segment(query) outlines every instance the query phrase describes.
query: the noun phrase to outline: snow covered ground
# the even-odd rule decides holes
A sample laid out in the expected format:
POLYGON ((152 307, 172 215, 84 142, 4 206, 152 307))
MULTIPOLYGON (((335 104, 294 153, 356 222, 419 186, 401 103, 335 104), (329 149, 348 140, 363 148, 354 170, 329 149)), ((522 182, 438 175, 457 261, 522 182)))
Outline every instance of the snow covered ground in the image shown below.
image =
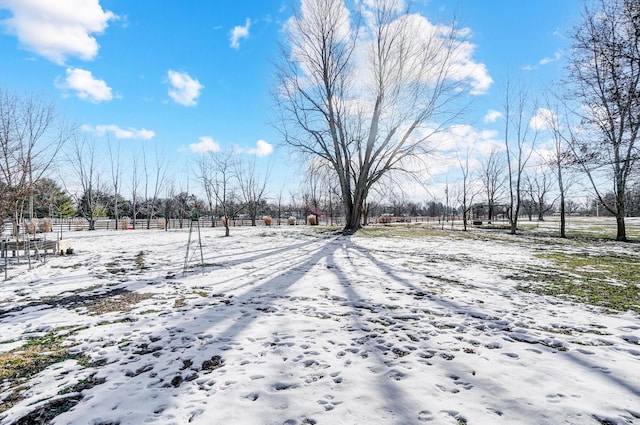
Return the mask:
MULTIPOLYGON (((637 313, 604 314, 600 308, 517 290, 519 270, 550 266, 534 254, 544 248, 518 237, 456 237, 445 231, 442 236, 390 237, 343 236, 302 226, 231 228, 231 238, 223 238, 221 229, 202 228, 203 268, 195 234, 184 271, 188 230, 163 231, 69 232, 75 255, 51 258, 31 270, 12 269, 13 278, 0 284, 0 355, 18 351, 31 338, 62 334, 69 355, 16 387, 7 379, 0 386, 0 403, 13 406, 0 411, 1 425, 37 423, 48 411, 54 424, 399 424, 640 424, 640 319, 637 313)), ((640 253, 638 244, 612 245, 640 253)))

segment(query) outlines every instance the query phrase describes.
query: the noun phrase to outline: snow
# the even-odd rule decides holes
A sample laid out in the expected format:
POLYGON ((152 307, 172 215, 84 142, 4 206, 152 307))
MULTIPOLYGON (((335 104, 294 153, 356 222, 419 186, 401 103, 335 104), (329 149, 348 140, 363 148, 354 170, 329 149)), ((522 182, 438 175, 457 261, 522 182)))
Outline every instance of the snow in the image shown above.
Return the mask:
MULTIPOLYGON (((514 276, 521 270, 549 266, 533 255, 542 248, 524 238, 386 237, 343 236, 314 231, 304 226, 231 228, 231 238, 222 237, 223 229, 201 228, 204 264, 201 268, 197 239, 189 246, 188 270, 183 274, 189 230, 76 232, 67 234, 76 254, 52 258, 32 269, 11 269, 12 278, 0 284, 0 354, 21 346, 27 338, 53 331, 66 332, 71 354, 89 357, 88 365, 72 358, 52 365, 20 387, 24 398, 0 416, 0 425, 8 425, 57 398, 80 397, 78 404, 53 419, 53 424, 415 424, 562 424, 640 424, 640 318, 634 313, 606 314, 599 308, 517 290, 514 276), (125 292, 142 295, 119 311, 95 310, 95 303, 119 299, 125 292), (60 391, 92 376, 100 382, 77 393, 60 391)), ((0 403, 11 393, 6 383, 0 386, 0 403)), ((638 246, 625 245, 625 249, 640 251, 638 246)))

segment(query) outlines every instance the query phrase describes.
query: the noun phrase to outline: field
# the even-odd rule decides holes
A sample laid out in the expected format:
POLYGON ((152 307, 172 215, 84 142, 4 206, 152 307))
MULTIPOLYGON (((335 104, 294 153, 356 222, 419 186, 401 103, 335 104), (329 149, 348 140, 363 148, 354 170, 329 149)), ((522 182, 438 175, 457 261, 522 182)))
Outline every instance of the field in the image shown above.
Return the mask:
MULTIPOLYGON (((220 228, 202 228, 200 240, 194 231, 187 251, 188 230, 157 230, 68 232, 75 253, 11 268, 8 280, 0 283, 0 424, 287 424, 640 424, 640 244, 615 242, 610 220, 574 219, 568 240, 556 238, 557 223, 523 223, 521 235, 509 235, 497 225, 473 227, 468 231, 415 224, 372 226, 348 237, 328 227, 288 226, 232 228, 228 239, 220 228)), ((631 221, 628 234, 637 240, 640 226, 631 221)))

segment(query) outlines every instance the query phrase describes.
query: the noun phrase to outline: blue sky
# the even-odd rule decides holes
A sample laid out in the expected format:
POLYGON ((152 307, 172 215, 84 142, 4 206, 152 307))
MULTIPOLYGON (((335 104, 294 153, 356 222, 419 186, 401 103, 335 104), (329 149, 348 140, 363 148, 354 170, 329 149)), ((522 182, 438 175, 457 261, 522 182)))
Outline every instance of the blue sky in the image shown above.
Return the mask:
MULTIPOLYGON (((183 174, 199 149, 217 147, 224 150, 234 148, 264 167, 272 165, 272 186, 279 186, 299 173, 270 122, 273 105, 270 93, 283 23, 290 17, 297 0, 191 0, 187 1, 169 0, 0 0, 0 49, 3 58, 0 70, 0 84, 5 89, 42 95, 53 101, 59 112, 79 126, 99 143, 106 144, 106 135, 120 142, 124 152, 133 155, 141 149, 159 149, 171 162, 175 176, 183 174)), ((559 78, 567 45, 566 34, 579 18, 583 3, 578 0, 417 0, 412 8, 434 22, 449 20, 454 13, 461 24, 472 31, 473 61, 484 65, 493 83, 484 94, 475 96, 470 112, 459 120, 479 132, 500 128, 483 119, 489 111, 501 109, 501 88, 507 75, 514 74, 537 85, 544 86, 559 78)))

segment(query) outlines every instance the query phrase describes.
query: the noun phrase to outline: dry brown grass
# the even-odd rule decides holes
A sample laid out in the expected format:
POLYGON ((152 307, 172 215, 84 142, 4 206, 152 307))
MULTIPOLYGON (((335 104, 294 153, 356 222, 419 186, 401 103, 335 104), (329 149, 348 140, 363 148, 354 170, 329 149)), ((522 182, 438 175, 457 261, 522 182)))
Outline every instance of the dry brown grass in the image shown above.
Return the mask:
POLYGON ((97 299, 93 304, 88 305, 89 312, 94 315, 99 315, 111 312, 120 311, 130 311, 140 302, 152 297, 152 294, 148 294, 144 293, 142 294, 131 292, 126 292, 114 297, 97 299))

